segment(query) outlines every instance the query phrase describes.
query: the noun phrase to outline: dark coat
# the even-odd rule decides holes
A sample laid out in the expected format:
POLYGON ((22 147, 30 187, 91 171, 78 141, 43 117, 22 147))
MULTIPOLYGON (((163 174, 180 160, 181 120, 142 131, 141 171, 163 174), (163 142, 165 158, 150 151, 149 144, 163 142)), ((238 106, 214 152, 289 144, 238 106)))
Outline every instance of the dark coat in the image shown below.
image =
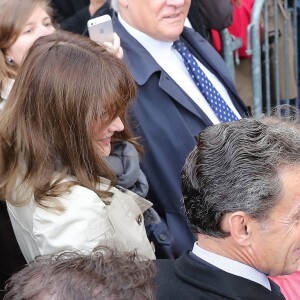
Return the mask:
POLYGON ((229 26, 232 22, 233 11, 233 7, 232 0, 200 0, 192 0, 191 3, 190 9, 188 14, 188 18, 193 28, 206 39, 211 42, 211 28, 219 31, 229 26))
POLYGON ((26 263, 26 262, 16 240, 9 216, 7 211, 6 202, 1 200, 0 203, 0 239, 2 240, 2 244, 0 248, 0 299, 2 299, 4 295, 3 290, 5 286, 5 282, 9 279, 10 276, 21 269, 26 263))
POLYGON ((157 300, 182 300, 187 299, 191 300, 195 299, 208 300, 232 299, 239 300, 282 300, 286 298, 281 294, 279 288, 274 282, 270 281, 272 291, 253 281, 228 273, 209 264, 199 258, 195 259, 188 253, 184 253, 181 257, 175 260, 156 260, 157 269, 158 267, 156 278, 157 300))
POLYGON ((51 4, 54 10, 54 18, 56 22, 60 24, 60 27, 64 30, 70 31, 79 34, 88 35, 87 28, 87 23, 89 19, 100 16, 106 14, 112 15, 112 10, 110 7, 110 1, 107 1, 102 7, 98 9, 94 16, 90 16, 89 8, 90 0, 52 0, 51 4))
MULTIPOLYGON (((133 127, 136 134, 140 137, 145 150, 142 168, 147 177, 150 187, 148 199, 153 202, 155 208, 165 223, 163 229, 156 228, 153 233, 154 241, 158 243, 156 257, 177 257, 185 250, 190 249, 194 241, 194 237, 187 224, 182 206, 181 181, 180 174, 187 155, 195 145, 195 138, 201 130, 213 124, 205 114, 156 62, 145 48, 140 45, 124 28, 114 15, 113 20, 114 29, 121 39, 121 45, 124 51, 124 60, 132 72, 138 87, 138 96, 132 107, 133 127)), ((182 37, 190 51, 224 84, 235 106, 241 115, 245 115, 247 110, 238 95, 230 74, 223 60, 210 44, 192 29, 185 28, 183 32, 182 37)))

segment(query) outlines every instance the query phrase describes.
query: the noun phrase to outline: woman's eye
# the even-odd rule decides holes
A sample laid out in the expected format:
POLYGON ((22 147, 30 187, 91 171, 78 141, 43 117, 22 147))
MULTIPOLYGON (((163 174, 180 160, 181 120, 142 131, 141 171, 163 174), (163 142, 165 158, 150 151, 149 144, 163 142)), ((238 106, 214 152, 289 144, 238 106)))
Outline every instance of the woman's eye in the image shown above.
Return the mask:
POLYGON ((32 31, 32 29, 30 28, 23 31, 24 34, 29 33, 33 32, 32 31))

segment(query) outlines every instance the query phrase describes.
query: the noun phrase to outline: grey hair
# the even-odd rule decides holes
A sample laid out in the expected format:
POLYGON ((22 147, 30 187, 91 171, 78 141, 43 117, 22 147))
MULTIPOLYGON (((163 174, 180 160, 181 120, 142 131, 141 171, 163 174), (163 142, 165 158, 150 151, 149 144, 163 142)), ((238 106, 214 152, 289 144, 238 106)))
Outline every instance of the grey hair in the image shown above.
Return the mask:
POLYGON ((283 186, 278 173, 284 168, 300 163, 300 128, 299 121, 294 118, 273 117, 263 117, 260 121, 253 118, 242 119, 236 122, 219 124, 206 129, 198 135, 197 144, 186 160, 182 173, 182 187, 184 203, 188 220, 193 231, 198 233, 221 238, 230 235, 221 229, 222 218, 227 212, 242 211, 259 221, 267 220, 271 209, 278 203, 283 186))
POLYGON ((68 250, 55 254, 37 258, 11 277, 7 283, 5 288, 6 292, 4 299, 7 300, 32 299, 48 299, 57 300, 62 299, 85 300, 99 300, 103 299, 107 300, 126 299, 137 300, 141 299, 150 300, 155 300, 154 283, 154 279, 156 272, 156 268, 153 261, 144 259, 144 257, 138 256, 136 252, 123 252, 100 245, 94 249, 91 253, 85 253, 75 250, 68 250))
POLYGON ((116 12, 118 12, 119 4, 119 0, 111 0, 111 8, 116 12))

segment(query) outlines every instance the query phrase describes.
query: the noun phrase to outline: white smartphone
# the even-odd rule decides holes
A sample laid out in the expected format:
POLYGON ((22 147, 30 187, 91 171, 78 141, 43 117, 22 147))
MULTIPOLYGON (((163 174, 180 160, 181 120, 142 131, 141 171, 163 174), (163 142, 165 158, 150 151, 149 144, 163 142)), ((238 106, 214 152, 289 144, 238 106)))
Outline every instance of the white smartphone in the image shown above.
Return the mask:
POLYGON ((108 42, 113 43, 113 30, 112 21, 110 16, 106 14, 106 15, 91 19, 87 22, 87 26, 90 38, 95 41, 99 43, 108 42))

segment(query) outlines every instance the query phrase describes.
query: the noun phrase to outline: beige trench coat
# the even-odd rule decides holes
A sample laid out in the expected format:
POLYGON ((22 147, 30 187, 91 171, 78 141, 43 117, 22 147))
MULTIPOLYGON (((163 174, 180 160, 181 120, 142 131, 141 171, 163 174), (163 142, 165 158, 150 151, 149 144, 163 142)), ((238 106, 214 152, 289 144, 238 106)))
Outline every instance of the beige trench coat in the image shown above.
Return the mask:
MULTIPOLYGON (((70 192, 57 198, 66 210, 61 214, 46 210, 36 205, 34 199, 26 205, 18 207, 7 203, 8 210, 15 234, 25 259, 29 262, 39 255, 46 255, 72 249, 89 252, 95 247, 99 245, 108 245, 120 251, 135 251, 147 259, 155 259, 154 252, 148 240, 144 226, 143 212, 153 205, 150 202, 132 192, 125 189, 112 187, 109 191, 114 195, 110 198, 101 199, 95 192, 80 185, 75 185, 70 188, 70 192)), ((109 180, 103 179, 99 188, 106 191, 109 187, 109 180)), ((77 181, 73 178, 69 177, 64 181, 77 181)))

